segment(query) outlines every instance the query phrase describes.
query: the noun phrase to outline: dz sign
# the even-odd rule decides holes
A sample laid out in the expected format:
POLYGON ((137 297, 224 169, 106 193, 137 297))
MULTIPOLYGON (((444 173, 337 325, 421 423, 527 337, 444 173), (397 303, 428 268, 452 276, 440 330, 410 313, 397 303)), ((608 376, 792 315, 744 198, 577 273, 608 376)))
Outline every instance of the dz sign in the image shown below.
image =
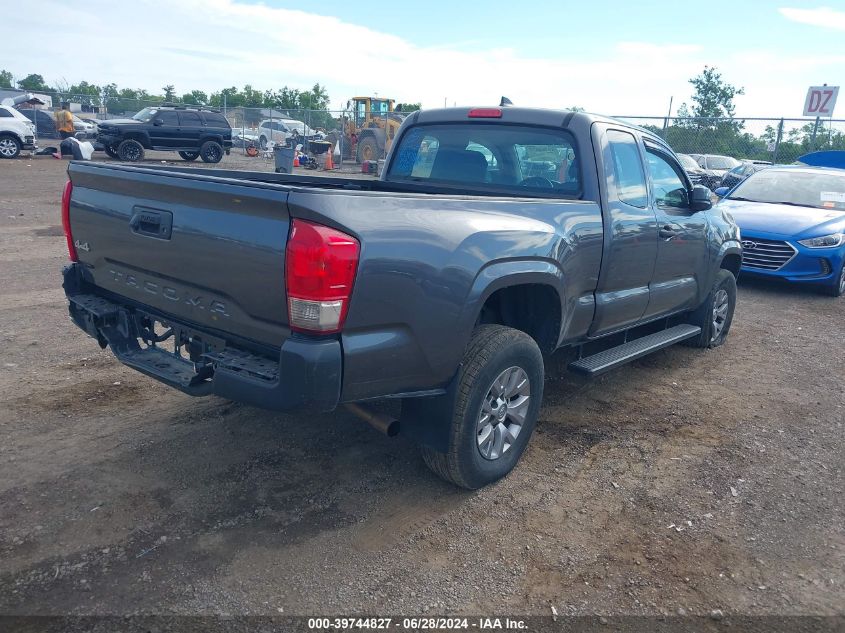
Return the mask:
POLYGON ((835 106, 839 90, 839 86, 812 86, 808 90, 805 100, 803 116, 822 117, 831 117, 835 106))

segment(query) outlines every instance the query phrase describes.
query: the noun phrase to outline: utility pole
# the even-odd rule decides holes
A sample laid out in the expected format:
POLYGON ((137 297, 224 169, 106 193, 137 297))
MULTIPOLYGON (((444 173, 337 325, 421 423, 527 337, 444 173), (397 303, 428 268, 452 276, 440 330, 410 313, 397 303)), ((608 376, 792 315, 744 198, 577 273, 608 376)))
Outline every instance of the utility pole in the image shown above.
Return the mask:
POLYGON ((783 136, 784 121, 785 120, 781 119, 778 125, 777 135, 776 137, 772 160, 773 164, 777 163, 778 150, 783 136))
MULTIPOLYGON (((814 152, 816 148, 816 138, 818 129, 820 122, 820 117, 817 116, 815 120, 814 126, 811 139, 811 148, 814 152)), ((825 82, 822 86, 828 86, 825 82)))
POLYGON ((664 132, 665 132, 668 126, 671 116, 673 100, 673 96, 670 96, 669 107, 666 119, 664 119, 664 124, 663 128, 664 132))

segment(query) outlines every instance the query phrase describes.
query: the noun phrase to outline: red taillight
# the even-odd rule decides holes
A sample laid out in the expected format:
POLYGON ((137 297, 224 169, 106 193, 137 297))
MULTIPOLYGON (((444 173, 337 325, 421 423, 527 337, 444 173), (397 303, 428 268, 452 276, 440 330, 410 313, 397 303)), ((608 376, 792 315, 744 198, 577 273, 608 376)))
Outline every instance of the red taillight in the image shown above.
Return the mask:
POLYGON ((72 182, 68 180, 64 188, 62 196, 62 203, 61 212, 63 229, 66 238, 69 257, 72 262, 77 262, 78 258, 76 249, 72 235, 70 224, 70 203, 72 191, 72 182))
POLYGON ((290 326, 293 330, 325 333, 336 332, 342 329, 346 315, 357 268, 360 246, 356 239, 335 229, 302 220, 293 220, 291 233, 286 250, 286 278, 290 326))
POLYGON ((476 108, 469 111, 468 116, 470 118, 502 118, 502 110, 499 108, 476 108))

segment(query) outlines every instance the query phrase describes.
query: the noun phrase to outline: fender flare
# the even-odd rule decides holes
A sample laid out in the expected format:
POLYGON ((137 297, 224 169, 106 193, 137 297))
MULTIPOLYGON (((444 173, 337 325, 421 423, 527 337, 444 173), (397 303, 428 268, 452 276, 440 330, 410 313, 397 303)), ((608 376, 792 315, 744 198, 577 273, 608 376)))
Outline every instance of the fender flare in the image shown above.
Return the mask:
POLYGON ((140 143, 144 149, 151 149, 151 145, 149 136, 146 132, 138 131, 131 131, 121 135, 117 143, 117 145, 126 140, 134 140, 140 143))
POLYGON ((725 258, 730 255, 736 255, 742 258, 743 250, 741 243, 738 240, 730 239, 723 242, 716 257, 716 261, 718 262, 718 268, 720 269, 725 258))
POLYGON ((556 293, 560 301, 561 317, 565 314, 565 294, 562 271, 557 264, 548 260, 534 259, 517 259, 489 263, 476 276, 464 303, 464 309, 460 321, 461 327, 466 329, 468 339, 485 303, 493 293, 507 287, 532 284, 550 286, 556 293))
MULTIPOLYGON (((493 293, 504 288, 521 285, 533 284, 550 286, 556 293, 560 301, 561 321, 565 319, 565 300, 563 286, 563 274, 558 265, 548 260, 534 259, 515 259, 490 263, 479 271, 475 278, 464 303, 464 307, 457 324, 459 331, 458 340, 468 342, 485 303, 493 293)), ((454 373, 446 387, 446 393, 440 396, 403 399, 400 432, 413 441, 441 452, 447 452, 449 444, 453 410, 460 368, 460 359, 454 373)))
POLYGON ((214 141, 222 145, 224 140, 221 135, 208 134, 200 137, 199 142, 200 147, 204 143, 208 141, 214 141))

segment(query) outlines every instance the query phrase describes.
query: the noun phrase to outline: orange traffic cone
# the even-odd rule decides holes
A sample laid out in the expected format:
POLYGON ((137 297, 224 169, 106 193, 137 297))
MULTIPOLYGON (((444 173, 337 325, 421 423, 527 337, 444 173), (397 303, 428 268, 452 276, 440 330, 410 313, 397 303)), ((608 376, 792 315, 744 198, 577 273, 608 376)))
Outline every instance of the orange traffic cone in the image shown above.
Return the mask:
POLYGON ((333 170, 334 166, 332 156, 332 150, 331 146, 326 153, 325 166, 325 170, 333 170))
POLYGON ((298 155, 295 155, 293 162, 293 167, 299 167, 300 165, 298 155))

